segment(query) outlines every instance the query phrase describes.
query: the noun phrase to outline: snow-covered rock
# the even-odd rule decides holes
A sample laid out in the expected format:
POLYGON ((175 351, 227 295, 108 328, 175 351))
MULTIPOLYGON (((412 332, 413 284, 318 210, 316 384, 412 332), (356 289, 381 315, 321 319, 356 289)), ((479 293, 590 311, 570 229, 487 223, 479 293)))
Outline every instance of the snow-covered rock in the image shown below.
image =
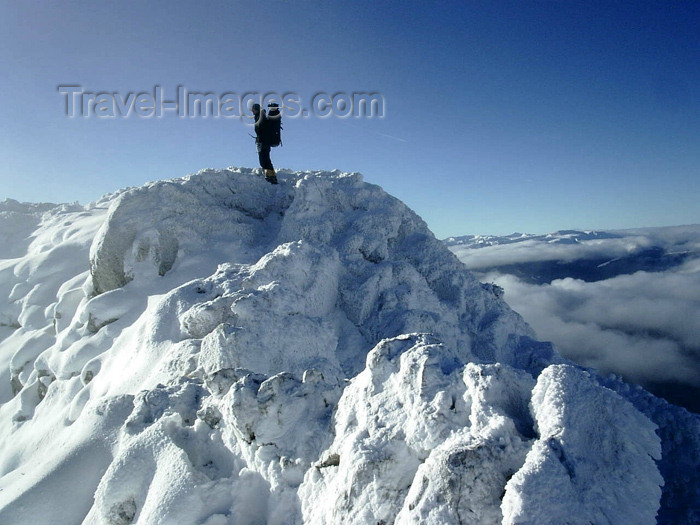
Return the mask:
POLYGON ((503 500, 504 520, 509 523, 541 522, 542 509, 548 509, 548 523, 655 523, 654 515, 661 495, 660 485, 664 483, 654 461, 661 458, 659 438, 654 432, 655 426, 629 403, 610 390, 603 388, 587 373, 567 365, 552 365, 542 372, 532 393, 531 407, 536 421, 538 439, 528 453, 524 464, 508 482, 503 500))
POLYGON ((121 191, 87 207, 5 203, 0 212, 0 234, 13 241, 0 262, 0 523, 186 524, 405 523, 654 523, 656 513, 668 522, 691 523, 697 509, 698 419, 618 380, 600 378, 565 361, 507 306, 498 287, 479 283, 409 208, 357 174, 334 172, 280 173, 280 186, 269 185, 255 170, 213 170, 121 191), (679 454, 678 436, 684 436, 688 456, 679 454), (673 481, 685 467, 683 484, 673 481))

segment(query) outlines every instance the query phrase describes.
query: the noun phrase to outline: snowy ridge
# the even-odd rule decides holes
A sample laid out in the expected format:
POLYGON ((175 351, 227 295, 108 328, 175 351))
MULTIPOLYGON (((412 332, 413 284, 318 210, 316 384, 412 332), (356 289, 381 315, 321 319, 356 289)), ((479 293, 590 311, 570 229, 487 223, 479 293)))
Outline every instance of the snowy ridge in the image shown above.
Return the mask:
MULTIPOLYGON (((32 208, 18 203, 0 212, 0 221, 24 220, 26 234, 0 261, 0 436, 0 523, 190 523, 194 524, 311 523, 655 523, 657 518, 691 523, 697 506, 698 418, 614 379, 604 380, 562 359, 505 304, 497 287, 479 283, 409 208, 357 174, 334 172, 280 173, 281 186, 270 186, 252 169, 213 170, 118 192, 90 206, 32 208), (673 482, 683 469, 686 483, 673 482)), ((14 230, 0 222, 4 236, 14 230)))

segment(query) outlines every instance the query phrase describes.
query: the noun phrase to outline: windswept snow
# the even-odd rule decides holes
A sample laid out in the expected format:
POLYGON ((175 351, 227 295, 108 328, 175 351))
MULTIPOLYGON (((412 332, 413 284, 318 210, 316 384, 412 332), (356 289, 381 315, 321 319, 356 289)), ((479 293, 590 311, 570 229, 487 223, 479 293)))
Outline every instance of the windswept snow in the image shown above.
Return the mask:
POLYGON ((4 203, 0 209, 0 234, 11 244, 0 255, 0 523, 170 524, 419 523, 655 523, 694 523, 698 509, 698 418, 612 378, 604 380, 562 359, 503 302, 499 287, 479 283, 411 210, 357 174, 334 172, 280 173, 280 186, 270 185, 252 169, 213 170, 121 191, 87 207, 4 203))

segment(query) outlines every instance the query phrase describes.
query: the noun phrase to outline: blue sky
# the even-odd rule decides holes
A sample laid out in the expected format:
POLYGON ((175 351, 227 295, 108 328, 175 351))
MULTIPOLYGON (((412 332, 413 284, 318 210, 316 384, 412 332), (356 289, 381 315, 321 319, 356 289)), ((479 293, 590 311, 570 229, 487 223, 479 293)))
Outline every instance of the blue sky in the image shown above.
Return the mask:
POLYGON ((0 107, 0 197, 24 201, 91 202, 103 194, 156 179, 179 177, 206 167, 258 166, 249 127, 236 118, 179 118, 172 112, 160 118, 67 118, 58 85, 78 85, 91 92, 151 92, 156 84, 173 100, 178 85, 199 92, 294 92, 306 103, 318 92, 380 92, 386 101, 384 118, 288 118, 284 124, 284 146, 273 151, 274 164, 279 168, 357 170, 420 213, 438 237, 475 233, 504 234, 516 231, 539 233, 568 228, 601 229, 700 223, 700 2, 381 2, 69 2, 5 2, 0 2, 0 62, 3 66, 3 103, 0 107))

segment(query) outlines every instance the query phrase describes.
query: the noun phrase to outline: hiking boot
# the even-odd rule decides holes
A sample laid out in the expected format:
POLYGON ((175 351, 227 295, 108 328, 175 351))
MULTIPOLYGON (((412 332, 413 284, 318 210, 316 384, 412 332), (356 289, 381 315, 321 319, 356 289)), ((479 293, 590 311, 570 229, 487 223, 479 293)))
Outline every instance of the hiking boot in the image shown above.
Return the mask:
POLYGON ((278 182, 275 171, 274 170, 266 169, 265 171, 264 169, 265 177, 266 181, 272 184, 278 184, 278 182))

